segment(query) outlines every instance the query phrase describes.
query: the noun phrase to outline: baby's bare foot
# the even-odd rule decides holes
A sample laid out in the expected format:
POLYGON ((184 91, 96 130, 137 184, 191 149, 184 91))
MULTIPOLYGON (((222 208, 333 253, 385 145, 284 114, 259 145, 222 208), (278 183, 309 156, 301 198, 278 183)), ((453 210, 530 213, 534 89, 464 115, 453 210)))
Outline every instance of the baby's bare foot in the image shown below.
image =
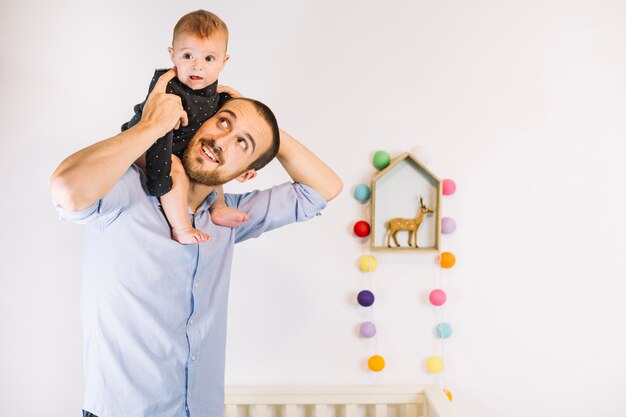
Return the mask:
POLYGON ((216 208, 211 211, 211 216, 213 223, 224 226, 231 227, 236 227, 240 226, 243 222, 247 221, 249 217, 246 213, 235 209, 230 207, 219 207, 221 208, 216 208))
POLYGON ((211 237, 207 234, 192 227, 189 227, 181 229, 172 229, 172 239, 182 244, 190 244, 203 243, 211 240, 211 237))

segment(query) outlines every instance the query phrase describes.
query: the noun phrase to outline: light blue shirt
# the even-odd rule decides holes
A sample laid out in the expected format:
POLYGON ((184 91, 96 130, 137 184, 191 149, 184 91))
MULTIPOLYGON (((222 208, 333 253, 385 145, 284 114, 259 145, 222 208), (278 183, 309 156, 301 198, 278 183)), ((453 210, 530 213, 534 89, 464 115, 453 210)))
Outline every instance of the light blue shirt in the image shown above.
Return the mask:
POLYGON ((266 190, 237 195, 225 194, 227 204, 247 213, 250 219, 237 229, 213 225, 208 209, 216 196, 212 192, 192 216, 195 227, 209 234, 213 239, 205 244, 182 245, 170 239, 170 228, 161 210, 158 199, 146 194, 144 173, 133 165, 105 197, 87 209, 72 213, 58 207, 61 218, 79 223, 86 223, 81 295, 81 313, 84 335, 85 400, 84 409, 102 417, 222 417, 223 408, 227 302, 234 244, 287 224, 312 218, 326 206, 326 200, 310 187, 297 183, 286 183, 266 190))

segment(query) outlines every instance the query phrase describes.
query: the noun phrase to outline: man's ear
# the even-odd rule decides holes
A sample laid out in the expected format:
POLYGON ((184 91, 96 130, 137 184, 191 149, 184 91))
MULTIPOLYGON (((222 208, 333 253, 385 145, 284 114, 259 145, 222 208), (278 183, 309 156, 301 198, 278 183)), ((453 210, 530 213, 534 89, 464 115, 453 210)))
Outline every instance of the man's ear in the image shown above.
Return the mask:
POLYGON ((172 63, 174 63, 174 51, 172 47, 168 47, 168 52, 169 52, 172 63))
POLYGON ((255 169, 251 169, 247 171, 246 171, 236 178, 236 180, 242 183, 252 179, 256 177, 257 173, 255 169))

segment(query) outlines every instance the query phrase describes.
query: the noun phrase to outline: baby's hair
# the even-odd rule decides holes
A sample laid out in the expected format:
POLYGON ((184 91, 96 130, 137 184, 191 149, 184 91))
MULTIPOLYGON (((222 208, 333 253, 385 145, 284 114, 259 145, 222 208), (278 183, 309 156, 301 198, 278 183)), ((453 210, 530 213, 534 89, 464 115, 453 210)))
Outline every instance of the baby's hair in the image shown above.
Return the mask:
POLYGON ((185 33, 202 38, 210 38, 216 33, 223 33, 226 37, 226 45, 228 42, 228 29, 225 23, 216 15, 205 10, 198 10, 187 14, 180 18, 175 27, 173 33, 173 43, 179 35, 185 33))

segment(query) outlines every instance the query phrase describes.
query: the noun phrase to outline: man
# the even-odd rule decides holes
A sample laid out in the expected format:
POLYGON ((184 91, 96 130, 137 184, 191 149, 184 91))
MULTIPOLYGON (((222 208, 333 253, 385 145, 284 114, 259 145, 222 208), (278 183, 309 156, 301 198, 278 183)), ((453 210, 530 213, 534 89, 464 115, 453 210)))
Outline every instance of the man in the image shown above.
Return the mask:
POLYGON ((62 218, 86 224, 81 307, 84 335, 85 374, 86 382, 84 414, 102 417, 140 417, 221 416, 223 412, 223 395, 227 299, 233 244, 280 226, 314 217, 341 191, 342 182, 330 168, 291 136, 281 131, 278 151, 278 130, 271 112, 261 104, 252 100, 237 98, 228 101, 216 115, 203 124, 189 146, 183 162, 190 179, 189 196, 190 215, 195 226, 209 233, 214 240, 200 245, 182 245, 170 239, 170 230, 156 198, 145 192, 145 174, 134 163, 154 141, 187 121, 179 97, 164 93, 167 82, 175 75, 173 69, 160 78, 146 102, 141 122, 126 131, 81 150, 62 162, 51 177, 51 191, 62 218), (294 182, 242 195, 226 195, 227 204, 249 213, 249 220, 236 229, 214 226, 207 211, 215 197, 214 186, 234 179, 245 181, 254 178, 257 169, 272 158, 275 153, 294 182))

